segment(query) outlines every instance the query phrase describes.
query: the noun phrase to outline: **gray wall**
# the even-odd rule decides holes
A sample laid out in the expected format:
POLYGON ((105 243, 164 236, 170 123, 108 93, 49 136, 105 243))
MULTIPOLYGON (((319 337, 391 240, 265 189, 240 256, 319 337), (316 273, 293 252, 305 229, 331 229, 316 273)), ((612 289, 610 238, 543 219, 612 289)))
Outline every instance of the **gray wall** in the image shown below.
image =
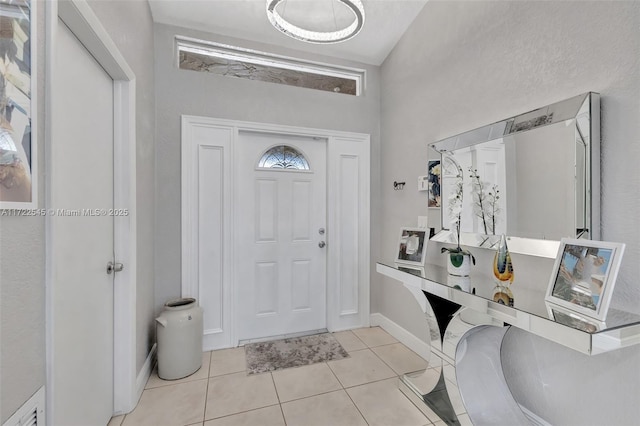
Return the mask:
MULTIPOLYGON (((249 42, 181 28, 157 24, 155 28, 157 116, 156 183, 157 198, 156 203, 156 306, 158 310, 168 299, 181 296, 181 191, 180 118, 182 114, 248 121, 261 122, 366 133, 371 135, 371 147, 373 188, 377 187, 379 164, 379 71, 377 67, 320 57, 271 45, 249 42), (329 63, 367 69, 365 96, 358 97, 257 81, 253 81, 178 69, 176 65, 174 35, 182 35, 279 54, 329 63)), ((373 259, 378 246, 376 235, 379 224, 379 198, 374 191, 372 196, 373 259)))
MULTIPOLYGON (((45 383, 45 291, 44 282, 45 270, 44 217, 0 217, 0 423, 4 423, 11 415, 45 383)), ((44 67, 40 65, 44 63, 44 10, 43 3, 38 3, 37 23, 37 94, 38 98, 37 113, 37 149, 39 173, 38 186, 38 199, 39 207, 44 207, 44 177, 46 172, 44 165, 44 67)))
POLYGON ((155 340, 154 313, 154 249, 155 201, 155 96, 153 23, 148 1, 109 0, 91 0, 90 5, 136 75, 136 118, 137 122, 136 137, 137 156, 136 160, 137 208, 137 224, 136 335, 136 371, 140 371, 155 340))
MULTIPOLYGON (((427 143, 588 91, 596 91, 602 94, 602 240, 623 242, 627 245, 612 305, 640 314, 639 258, 640 252, 640 229, 637 225, 640 151, 640 65, 638 61, 640 54, 640 2, 438 2, 430 1, 381 67, 382 206, 382 252, 384 260, 391 261, 400 225, 416 223, 414 217, 427 211, 426 195, 415 192, 415 177, 426 173, 427 143), (405 191, 393 191, 390 184, 395 180, 407 180, 405 191)), ((637 403, 640 387, 637 361, 640 357, 640 347, 589 358, 529 334, 516 331, 510 334, 503 347, 503 360, 511 389, 520 402, 554 424, 634 424, 640 416, 640 407, 637 403)), ((396 282, 377 276, 371 303, 383 314, 409 330, 424 322, 421 315, 408 312, 406 291, 396 282)), ((444 263, 444 256, 437 255, 438 246, 431 244, 428 258, 444 263)), ((552 266, 549 261, 547 270, 540 268, 540 283, 545 286, 552 266)))
MULTIPOLYGON (((2 217, 0 221, 0 317, 0 423, 5 421, 34 393, 45 383, 45 236, 44 218, 14 217, 2 217)), ((155 115, 152 19, 147 2, 111 1, 91 1, 91 6, 121 51, 137 77, 137 146, 138 226, 137 323, 137 372, 141 368, 153 342, 153 301, 154 297, 153 234, 155 212, 154 207, 154 175, 155 171, 154 142, 155 115)), ((38 127, 39 199, 40 207, 44 207, 45 182, 44 111, 45 99, 44 95, 45 59, 44 37, 45 31, 44 2, 38 2, 39 9, 38 18, 38 127)))

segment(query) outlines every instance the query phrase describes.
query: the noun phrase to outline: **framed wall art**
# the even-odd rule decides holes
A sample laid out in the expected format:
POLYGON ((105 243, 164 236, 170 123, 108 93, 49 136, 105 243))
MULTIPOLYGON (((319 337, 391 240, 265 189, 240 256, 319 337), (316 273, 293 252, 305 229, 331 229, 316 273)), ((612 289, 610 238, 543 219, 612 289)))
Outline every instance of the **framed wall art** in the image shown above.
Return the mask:
POLYGON ((411 265, 419 267, 423 267, 425 262, 428 237, 428 229, 424 228, 416 228, 402 227, 400 233, 400 240, 397 249, 396 263, 406 265, 411 265))
POLYGON ((589 240, 582 240, 563 238, 561 242, 545 297, 546 301, 565 308, 588 317, 603 321, 606 317, 625 245, 620 243, 613 243, 589 240))
POLYGON ((441 207, 441 164, 440 160, 429 160, 428 163, 428 207, 436 208, 441 207))
POLYGON ((35 62, 35 15, 36 0, 0 0, 0 209, 18 209, 33 208, 37 206, 37 156, 35 114, 36 108, 35 83, 37 79, 31 73, 36 71, 35 62))

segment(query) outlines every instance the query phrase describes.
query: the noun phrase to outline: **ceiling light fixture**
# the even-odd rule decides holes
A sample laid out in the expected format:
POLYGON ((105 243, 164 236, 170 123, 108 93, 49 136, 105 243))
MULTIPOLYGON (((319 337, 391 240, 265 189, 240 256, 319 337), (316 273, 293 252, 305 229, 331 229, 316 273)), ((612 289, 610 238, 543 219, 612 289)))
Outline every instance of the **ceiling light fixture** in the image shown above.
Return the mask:
POLYGON ((310 43, 327 44, 345 41, 357 35, 362 28, 364 23, 365 15, 363 4, 360 0, 337 0, 351 10, 355 16, 355 20, 345 28, 329 32, 324 32, 308 30, 295 25, 284 19, 282 15, 276 10, 276 6, 284 0, 266 0, 267 5, 266 8, 268 19, 275 28, 287 35, 293 38, 310 43))

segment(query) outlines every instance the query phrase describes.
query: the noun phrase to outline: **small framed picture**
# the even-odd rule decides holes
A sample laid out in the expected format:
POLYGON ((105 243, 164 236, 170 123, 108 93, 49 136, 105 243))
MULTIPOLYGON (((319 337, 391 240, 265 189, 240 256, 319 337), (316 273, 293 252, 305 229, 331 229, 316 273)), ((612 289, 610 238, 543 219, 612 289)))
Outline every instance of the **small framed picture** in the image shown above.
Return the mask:
POLYGON ((597 241, 572 239, 564 238, 561 242, 545 297, 546 301, 565 308, 569 310, 601 321, 605 319, 611 298, 625 245, 620 243, 612 243, 597 241))
POLYGON ((546 303, 547 309, 550 318, 556 322, 588 333, 595 333, 605 328, 605 322, 596 320, 582 315, 557 305, 550 303, 546 303))
POLYGON ((400 233, 400 239, 397 250, 396 263, 423 267, 426 256, 426 244, 428 240, 428 228, 414 228, 402 227, 400 233))

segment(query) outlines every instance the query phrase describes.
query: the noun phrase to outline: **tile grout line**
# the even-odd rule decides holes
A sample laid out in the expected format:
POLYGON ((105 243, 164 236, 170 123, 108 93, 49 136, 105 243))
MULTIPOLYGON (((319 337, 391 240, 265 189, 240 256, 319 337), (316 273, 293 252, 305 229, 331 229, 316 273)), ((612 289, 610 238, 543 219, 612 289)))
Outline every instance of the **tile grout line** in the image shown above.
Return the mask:
POLYGON ((267 408, 278 406, 282 405, 280 404, 273 404, 262 407, 253 408, 243 411, 234 413, 226 414, 222 416, 206 420, 203 422, 218 420, 227 418, 243 414, 260 410, 267 408))
MULTIPOLYGON (((365 348, 369 347, 351 330, 344 330, 347 331, 352 335, 353 335, 358 342, 363 343, 361 344, 365 346, 365 348)), ((338 339, 336 337, 336 341, 337 339, 339 343, 340 343, 338 339)), ((348 354, 351 351, 347 351, 348 354)), ((333 332, 332 334, 334 334, 333 332)))
MULTIPOLYGON (((377 327, 369 327, 368 329, 378 328, 387 335, 393 339, 394 339, 394 342, 381 344, 372 346, 369 345, 352 330, 350 330, 356 337, 359 340, 368 348, 370 349, 374 347, 385 346, 391 345, 393 344, 402 343, 385 330, 379 326, 375 326, 377 327)), ((361 330, 362 328, 358 329, 355 330, 361 330)))
POLYGON ((399 374, 379 357, 372 349, 366 347, 366 349, 355 351, 353 352, 358 352, 362 351, 367 350, 371 352, 386 366, 394 373, 394 376, 375 380, 368 382, 361 383, 356 385, 346 387, 340 380, 329 364, 325 361, 332 372, 344 390, 351 388, 381 381, 390 379, 394 377, 398 378, 402 375, 399 374))
POLYGON ((372 381, 350 386, 343 389, 346 390, 352 389, 358 387, 364 386, 381 382, 388 380, 394 379, 398 379, 399 381, 400 376, 396 375, 391 377, 379 379, 372 381))
MULTIPOLYGON (((226 373, 213 376, 209 376, 208 378, 212 379, 216 378, 223 377, 235 374, 242 373, 247 373, 247 372, 246 368, 245 370, 242 370, 231 372, 226 373)), ((253 374, 246 374, 248 376, 253 374)), ((259 374, 265 374, 263 373, 256 373, 259 374)))
POLYGON ((327 361, 325 361, 325 363, 336 379, 344 391, 345 388, 344 385, 340 380, 335 372, 331 367, 327 361))
MULTIPOLYGON (((396 375, 396 380, 400 380, 401 379, 399 378, 408 373, 399 373, 395 370, 381 358, 380 357, 374 350, 371 350, 380 361, 391 369, 396 375)), ((429 417, 425 414, 417 407, 416 407, 428 421, 430 425, 433 425, 433 423, 429 417)), ((383 379, 381 380, 377 380, 377 382, 380 382, 384 380, 390 380, 388 379, 383 379)), ((427 371, 429 369, 428 365, 427 367, 427 371)), ((373 383, 375 382, 370 382, 373 383)), ((361 386, 363 385, 358 385, 361 386)), ((356 386, 351 386, 354 387, 356 386)))
MULTIPOLYGON (((377 358, 391 369, 396 375, 396 380, 400 380, 401 376, 402 376, 409 373, 399 373, 395 370, 380 357, 375 351, 371 350, 377 358)), ((429 422, 433 425, 433 423, 430 418, 423 413, 422 412, 418 407, 416 407, 429 422)), ((427 362, 427 369, 429 368, 427 362)), ((385 380, 389 380, 387 379, 382 379, 385 380)), ((400 391, 399 388, 398 391, 400 391)))
MULTIPOLYGON (((386 362, 372 349, 371 348, 371 352, 385 365, 399 377, 400 376, 405 374, 407 373, 399 373, 390 365, 386 362)), ((384 346, 386 346, 385 344, 384 346)))
POLYGON ((287 422, 283 409, 282 404, 279 404, 279 406, 283 420, 285 426, 287 426, 287 422))
POLYGON ((203 420, 202 422, 203 426, 204 426, 204 422, 206 421, 206 414, 208 399, 208 391, 210 382, 210 378, 209 376, 211 368, 212 360, 212 351, 209 351, 209 365, 207 371, 207 383, 205 391, 205 397, 203 415, 203 420))
POLYGON ((282 402, 279 396, 279 394, 273 373, 274 372, 268 372, 271 376, 274 387, 278 401, 278 405, 285 425, 286 426, 287 423, 282 405, 282 402))
POLYGON ((348 397, 363 419, 368 426, 369 424, 369 423, 364 415, 349 393, 346 388, 343 388, 343 390, 348 397))
POLYGON ((279 404, 283 403, 281 402, 277 388, 274 377, 273 376, 273 372, 269 372, 270 377, 271 377, 274 388, 278 402, 278 404, 279 404))
MULTIPOLYGON (((392 371, 394 372, 396 380, 399 380, 401 376, 408 373, 399 373, 390 365, 381 358, 372 348, 378 347, 389 346, 397 344, 402 344, 402 342, 396 341, 396 342, 383 345, 380 345, 372 347, 367 346, 370 351, 385 365, 392 371)), ((389 380, 390 378, 382 379, 375 381, 363 384, 350 387, 349 389, 373 383, 380 382, 385 380, 389 380)), ((426 418, 430 425, 434 424, 427 416, 422 413, 425 418, 426 418)), ((427 363, 427 369, 429 368, 427 363)), ((350 397, 348 391, 347 393, 350 397)), ((403 346, 407 346, 403 344, 403 346)), ((444 369, 444 365, 442 368, 444 369)))
MULTIPOLYGON (((348 391, 348 390, 373 384, 393 379, 399 380, 401 376, 395 376, 389 378, 376 380, 374 381, 361 384, 352 386, 344 389, 348 396, 351 398, 351 396, 348 391)), ((433 426, 435 423, 431 421, 431 419, 423 413, 422 413, 418 407, 409 400, 413 405, 421 414, 428 422, 422 426, 433 426)), ((358 410, 360 409, 352 398, 352 401, 358 410)), ((399 392, 401 390, 397 389, 399 392)))
MULTIPOLYGON (((407 346, 398 341, 395 341, 397 342, 382 344, 374 346, 368 347, 370 349, 389 346, 400 344, 406 347, 407 346)), ((409 347, 408 349, 410 350, 409 347)))
POLYGON ((357 410, 367 425, 369 425, 369 423, 357 405, 353 400, 347 390, 347 388, 345 388, 343 384, 337 376, 335 372, 333 371, 328 363, 329 362, 324 362, 328 365, 327 366, 334 376, 338 381, 338 382, 342 388, 343 392, 345 392, 350 400, 357 410))
POLYGON ((341 390, 347 390, 344 388, 340 388, 342 389, 337 389, 329 391, 317 393, 317 394, 305 396, 280 403, 282 404, 280 405, 288 403, 295 402, 316 397, 319 396, 328 394, 336 392, 338 392, 341 390))
MULTIPOLYGON (((169 383, 164 383, 160 385, 153 387, 144 389, 144 391, 149 391, 168 387, 169 386, 174 386, 179 385, 186 384, 198 381, 208 380, 211 377, 203 377, 199 378, 195 378, 187 380, 182 381, 178 381, 186 378, 184 378, 175 380, 175 382, 173 381, 168 381, 169 383)), ((167 382, 166 380, 162 379, 160 380, 165 380, 163 381, 167 382)), ((195 373, 191 374, 194 375, 195 373)))

